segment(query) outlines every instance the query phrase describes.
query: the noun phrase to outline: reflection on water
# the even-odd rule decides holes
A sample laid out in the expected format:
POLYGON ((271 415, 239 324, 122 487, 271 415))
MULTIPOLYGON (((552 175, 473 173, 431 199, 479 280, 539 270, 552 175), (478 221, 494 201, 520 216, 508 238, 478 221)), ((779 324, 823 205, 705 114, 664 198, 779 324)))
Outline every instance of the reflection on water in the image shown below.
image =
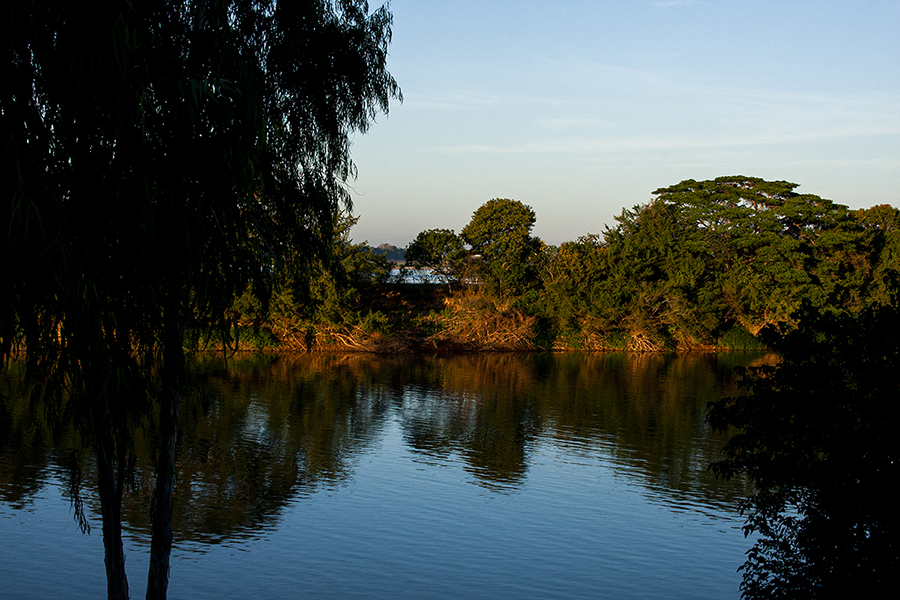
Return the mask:
MULTIPOLYGON (((199 357, 182 410, 175 515, 176 551, 171 588, 242 598, 231 564, 234 549, 246 550, 239 578, 248 595, 291 597, 299 580, 310 597, 595 597, 599 595, 737 597, 737 569, 749 544, 742 539, 734 509, 736 499, 747 492, 740 484, 719 482, 705 470, 725 440, 710 433, 703 420, 707 401, 736 392, 730 372, 733 365, 764 359, 758 355, 482 354, 445 357, 348 355, 252 356, 223 363, 218 357, 199 357)), ((15 373, 6 378, 0 417, 0 532, 32 504, 46 504, 46 489, 65 477, 67 460, 81 460, 90 479, 90 462, 73 432, 50 432, 10 390, 15 373)), ((145 553, 151 475, 138 469, 134 491, 126 497, 125 518, 133 557, 145 553)), ((0 555, 0 577, 13 581, 28 566, 10 566, 10 556, 0 555)), ((154 440, 138 435, 139 464, 148 464, 154 440)), ((133 582, 143 579, 142 563, 132 558, 128 568, 133 582)), ((102 552, 92 557, 102 573, 102 552)))

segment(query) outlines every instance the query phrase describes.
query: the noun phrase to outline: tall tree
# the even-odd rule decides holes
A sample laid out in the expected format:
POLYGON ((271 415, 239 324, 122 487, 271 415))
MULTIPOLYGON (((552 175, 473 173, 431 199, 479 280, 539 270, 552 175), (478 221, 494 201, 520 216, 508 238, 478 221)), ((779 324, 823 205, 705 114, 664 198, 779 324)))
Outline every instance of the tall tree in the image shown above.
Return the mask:
POLYGON ((512 199, 496 198, 486 202, 474 212, 471 220, 461 232, 461 237, 471 248, 471 255, 478 256, 482 266, 479 275, 492 293, 502 298, 507 298, 521 293, 530 285, 537 283, 536 260, 540 253, 542 242, 530 234, 537 217, 531 207, 512 199))
POLYGON ((698 232, 695 225, 680 218, 676 208, 658 199, 644 205, 625 210, 617 218, 617 227, 604 231, 610 275, 602 284, 604 301, 600 308, 609 315, 609 321, 615 314, 619 325, 631 338, 630 347, 637 349, 662 349, 671 335, 681 344, 708 344, 715 341, 713 332, 720 323, 722 310, 715 290, 711 285, 712 273, 697 243, 698 232))
POLYGON ((350 133, 364 130, 400 91, 385 67, 392 19, 385 7, 371 13, 365 0, 200 0, 136 3, 119 0, 79 3, 14 1, 4 22, 4 83, 0 96, 0 131, 4 139, 2 228, 6 236, 2 259, 15 267, 3 272, 4 295, 0 309, 0 348, 5 358, 22 347, 32 376, 83 429, 97 456, 109 598, 128 598, 119 518, 122 494, 132 462, 129 427, 156 406, 159 446, 152 509, 152 539, 147 598, 165 598, 168 580, 179 397, 184 381, 184 333, 189 326, 221 324, 232 299, 254 281, 263 289, 289 249, 311 257, 321 249, 341 202, 350 202, 343 182, 356 171, 350 159, 350 133))

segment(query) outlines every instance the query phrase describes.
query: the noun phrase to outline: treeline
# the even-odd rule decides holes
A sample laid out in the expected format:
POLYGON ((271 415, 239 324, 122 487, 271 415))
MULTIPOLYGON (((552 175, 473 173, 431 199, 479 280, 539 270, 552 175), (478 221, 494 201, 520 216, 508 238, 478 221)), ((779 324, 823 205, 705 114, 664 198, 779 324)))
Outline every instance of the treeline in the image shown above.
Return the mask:
POLYGON ((814 195, 794 192, 798 184, 734 175, 701 182, 690 180, 655 191, 651 202, 622 211, 613 227, 554 247, 531 234, 537 216, 530 207, 511 199, 491 199, 479 208, 459 234, 447 229, 424 230, 406 248, 406 263, 398 272, 385 256, 348 238, 353 219, 342 220, 329 255, 314 265, 309 285, 299 286, 289 267, 269 303, 248 292, 235 306, 238 340, 245 347, 336 348, 389 351, 475 349, 561 349, 653 351, 700 349, 747 349, 764 347, 757 336, 765 327, 784 333, 797 328, 800 309, 820 314, 850 312, 895 302, 900 270, 900 210, 885 204, 857 211, 814 195), (409 284, 409 274, 429 270, 434 284, 409 284))

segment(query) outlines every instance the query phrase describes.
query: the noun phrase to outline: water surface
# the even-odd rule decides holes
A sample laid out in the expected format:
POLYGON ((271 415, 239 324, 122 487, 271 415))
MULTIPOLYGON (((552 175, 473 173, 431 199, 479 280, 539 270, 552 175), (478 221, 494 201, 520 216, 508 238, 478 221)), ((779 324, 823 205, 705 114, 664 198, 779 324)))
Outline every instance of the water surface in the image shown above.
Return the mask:
MULTIPOLYGON (((194 364, 192 390, 183 404, 170 598, 738 598, 740 575, 736 572, 751 544, 742 534, 735 503, 748 490, 739 482, 721 483, 705 470, 725 440, 710 433, 703 419, 707 401, 736 392, 730 367, 762 360, 761 355, 732 353, 719 355, 501 354, 425 357, 310 355, 288 358, 253 356, 226 364, 211 356, 194 364)), ((90 461, 71 431, 52 439, 44 422, 31 418, 26 405, 9 397, 1 402, 0 462, 0 578, 7 598, 97 598, 105 593, 99 516, 88 510, 95 531, 83 536, 76 527, 64 492, 69 460, 80 460, 91 485, 90 461)), ((127 564, 133 597, 142 597, 147 568, 149 474, 138 469, 135 491, 126 498, 127 564)), ((138 435, 139 464, 151 455, 153 436, 138 435)))

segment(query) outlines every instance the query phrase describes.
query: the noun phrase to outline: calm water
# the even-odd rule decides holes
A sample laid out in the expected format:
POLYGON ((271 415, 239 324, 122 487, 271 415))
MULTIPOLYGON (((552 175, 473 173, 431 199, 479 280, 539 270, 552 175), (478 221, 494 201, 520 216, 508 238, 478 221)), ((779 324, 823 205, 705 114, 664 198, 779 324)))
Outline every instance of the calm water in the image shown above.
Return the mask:
MULTIPOLYGON (((206 358, 194 367, 193 392, 184 400, 170 598, 738 598, 740 575, 736 572, 752 542, 743 538, 734 504, 747 491, 741 484, 716 481, 705 469, 723 443, 702 422, 707 401, 735 391, 730 368, 762 359, 756 354, 665 356, 501 354, 447 357, 306 356, 288 359, 254 357, 228 363, 206 358)), ((91 512, 92 534, 79 533, 62 489, 71 456, 83 463, 91 486, 90 462, 70 431, 52 442, 46 426, 30 417, 22 401, 0 401, 0 598, 103 598, 105 587, 99 516, 91 512)), ((126 498, 127 564, 133 597, 143 597, 147 567, 149 474, 139 471, 134 492, 126 498)), ((139 438, 140 461, 149 456, 152 440, 139 438)))

